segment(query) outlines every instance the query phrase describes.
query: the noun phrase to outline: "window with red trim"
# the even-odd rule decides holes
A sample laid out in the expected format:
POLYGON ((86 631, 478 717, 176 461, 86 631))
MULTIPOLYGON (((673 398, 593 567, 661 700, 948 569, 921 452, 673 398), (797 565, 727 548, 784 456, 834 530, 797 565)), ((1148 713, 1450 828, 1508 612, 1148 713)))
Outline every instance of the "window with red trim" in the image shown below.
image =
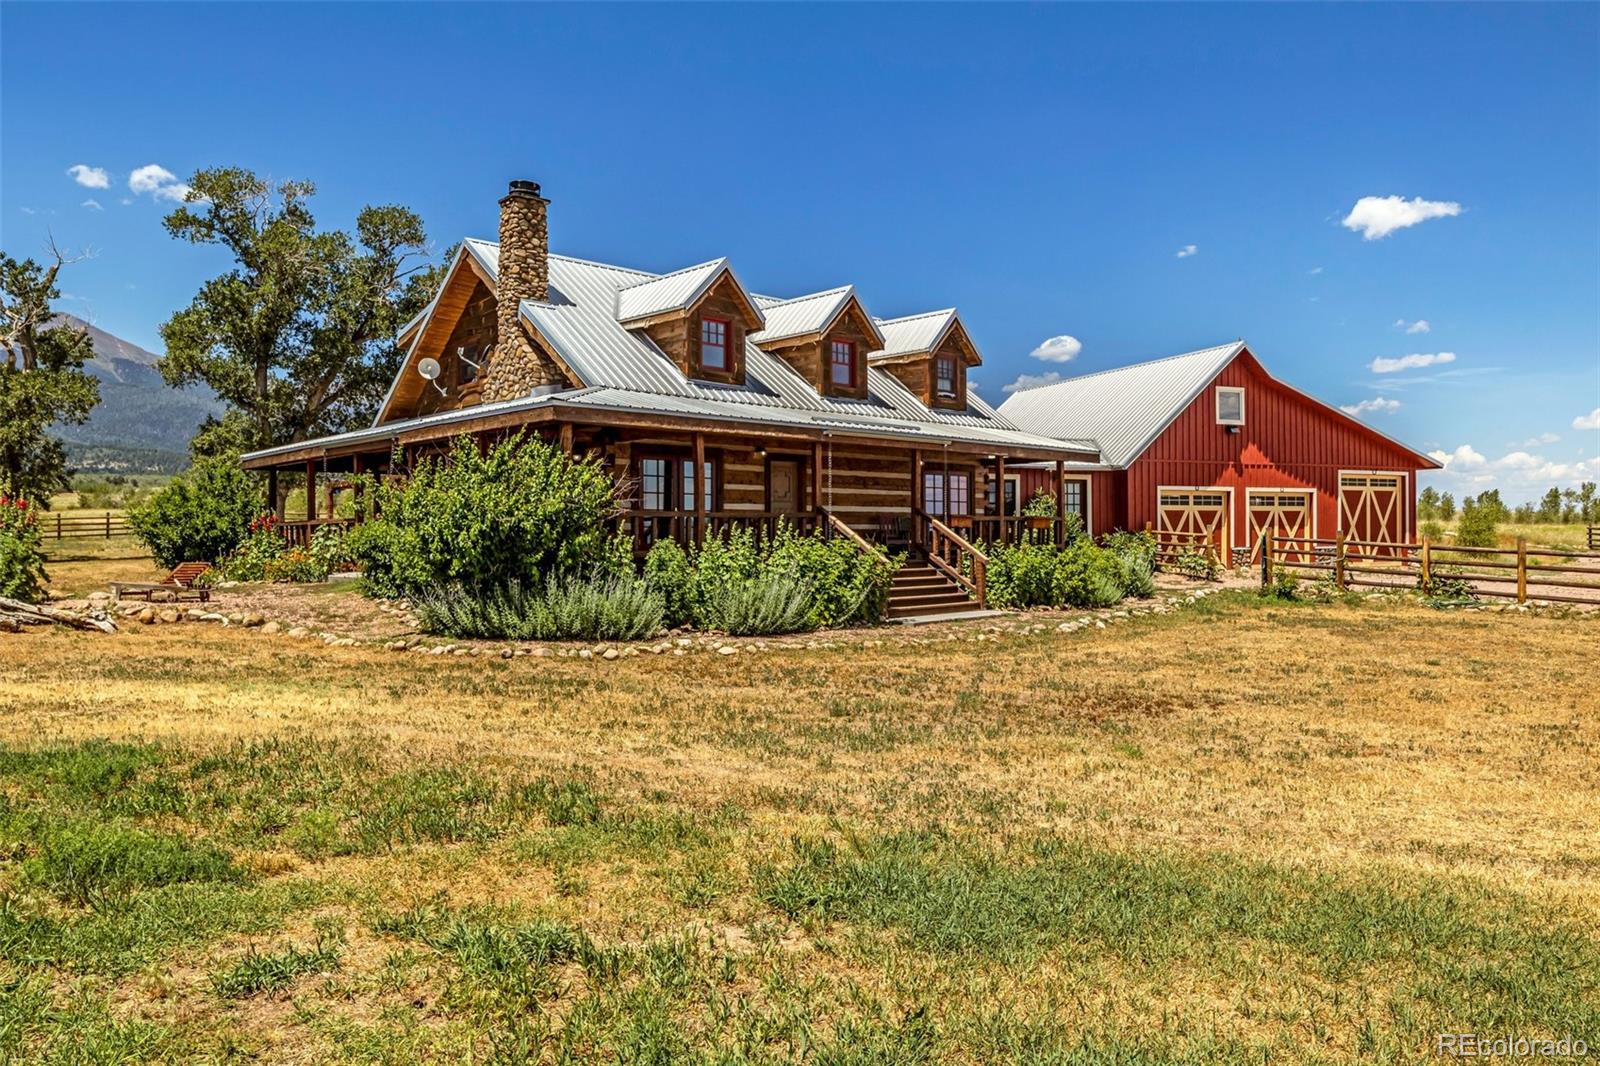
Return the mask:
POLYGON ((728 370, 729 321, 706 317, 701 320, 701 335, 700 364, 702 369, 724 371, 728 370))
POLYGON ((830 352, 831 378, 833 384, 846 387, 854 387, 856 383, 856 347, 855 342, 836 340, 831 342, 830 352))

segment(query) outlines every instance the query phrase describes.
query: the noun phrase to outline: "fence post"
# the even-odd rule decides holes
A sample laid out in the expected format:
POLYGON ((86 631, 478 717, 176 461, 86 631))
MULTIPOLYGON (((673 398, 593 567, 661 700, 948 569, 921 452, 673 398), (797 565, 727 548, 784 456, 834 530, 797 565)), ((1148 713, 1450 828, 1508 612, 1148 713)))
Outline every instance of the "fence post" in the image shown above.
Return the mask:
POLYGON ((1517 542, 1517 599, 1519 603, 1527 603, 1527 562, 1526 541, 1524 537, 1518 537, 1517 542))
POLYGON ((56 538, 59 542, 62 538, 62 517, 59 511, 55 516, 56 520, 56 538))
POLYGON ((1346 576, 1345 571, 1345 535, 1344 531, 1339 531, 1336 536, 1335 546, 1336 550, 1335 561, 1335 584, 1341 591, 1345 589, 1346 576))
POLYGON ((1262 532, 1262 543, 1261 547, 1262 567, 1261 573, 1263 589, 1271 584, 1272 578, 1271 538, 1269 529, 1262 532))
POLYGON ((111 536, 111 519, 109 511, 107 511, 104 516, 105 524, 105 539, 109 540, 111 536))
POLYGON ((1422 539, 1421 552, 1421 568, 1422 588, 1425 593, 1431 592, 1431 539, 1425 534, 1422 539))

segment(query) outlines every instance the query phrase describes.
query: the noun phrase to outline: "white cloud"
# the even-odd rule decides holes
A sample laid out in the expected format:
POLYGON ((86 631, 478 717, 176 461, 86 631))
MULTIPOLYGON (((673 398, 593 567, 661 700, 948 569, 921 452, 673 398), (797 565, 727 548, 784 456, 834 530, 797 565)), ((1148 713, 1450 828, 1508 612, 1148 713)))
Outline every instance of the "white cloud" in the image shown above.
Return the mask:
POLYGON ((1176 258, 1184 258, 1193 256, 1197 254, 1197 246, 1193 244, 1189 244, 1182 247, 1176 254, 1176 258))
POLYGON ((1382 397, 1376 397, 1348 405, 1341 405, 1341 410, 1353 416, 1357 416, 1368 412, 1385 413, 1391 413, 1400 409, 1401 405, 1400 401, 1382 397))
POLYGON ((138 168, 130 173, 128 184, 130 190, 136 194, 149 194, 155 199, 183 202, 190 191, 190 186, 177 180, 173 173, 156 164, 150 164, 138 168))
POLYGON ((20 212, 26 215, 36 215, 37 211, 33 207, 22 206, 18 208, 20 212))
POLYGON ((1030 352, 1031 357, 1048 362, 1063 363, 1071 361, 1079 355, 1082 349, 1082 343, 1077 339, 1069 335, 1057 335, 1046 339, 1030 352))
POLYGON ((1404 318, 1396 320, 1394 328, 1402 329, 1406 334, 1423 334, 1431 332, 1431 324, 1425 319, 1408 322, 1404 318))
POLYGON ((1443 464, 1447 471, 1454 472, 1482 469, 1487 463, 1487 459, 1468 444, 1461 444, 1452 453, 1438 450, 1428 453, 1430 457, 1443 464))
POLYGON ((1526 440, 1521 443, 1520 447, 1525 448, 1530 448, 1557 443, 1561 438, 1557 434, 1546 432, 1537 435, 1526 440))
POLYGON ((1378 357, 1369 364, 1369 368, 1373 373, 1384 374, 1454 362, 1457 356, 1452 352, 1440 352, 1438 353, 1415 353, 1393 358, 1378 357))
POLYGON ((1457 216, 1463 209, 1458 202, 1424 200, 1419 197, 1409 201, 1399 196, 1378 197, 1368 196, 1358 200, 1341 223, 1346 229, 1362 231, 1363 239, 1368 241, 1380 239, 1397 230, 1418 224, 1429 219, 1457 216))
POLYGON ((1311 269, 1308 273, 1313 276, 1322 274, 1324 270, 1323 266, 1318 266, 1311 269))
POLYGON ((1063 376, 1058 372, 1052 371, 1037 375, 1023 374, 1011 383, 1003 387, 1003 392, 1010 393, 1051 384, 1061 380, 1063 376))
POLYGON ((1596 408, 1587 415, 1581 415, 1574 418, 1572 424, 1573 428, 1581 430, 1600 430, 1600 408, 1596 408))
POLYGON ((96 199, 90 198, 83 201, 79 206, 94 210, 103 210, 102 206, 96 199))
POLYGON ((104 168, 94 167, 80 163, 68 168, 66 172, 80 186, 96 189, 106 189, 110 187, 110 181, 108 173, 104 168))

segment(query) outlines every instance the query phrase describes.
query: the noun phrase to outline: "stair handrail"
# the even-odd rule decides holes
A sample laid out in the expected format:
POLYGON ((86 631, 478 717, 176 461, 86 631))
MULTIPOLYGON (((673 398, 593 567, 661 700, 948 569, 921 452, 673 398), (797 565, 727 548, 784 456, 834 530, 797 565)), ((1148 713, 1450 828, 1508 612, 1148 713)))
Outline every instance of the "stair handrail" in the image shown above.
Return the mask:
POLYGON ((986 604, 986 568, 988 557, 954 530, 935 517, 919 510, 915 513, 926 522, 929 535, 927 555, 930 564, 973 595, 979 609, 984 609, 986 604), (971 579, 961 572, 960 561, 964 558, 971 561, 971 579))
POLYGON ((850 526, 839 518, 830 510, 823 508, 822 513, 826 519, 830 531, 842 535, 852 542, 862 552, 869 555, 876 553, 886 554, 879 548, 866 540, 850 526))

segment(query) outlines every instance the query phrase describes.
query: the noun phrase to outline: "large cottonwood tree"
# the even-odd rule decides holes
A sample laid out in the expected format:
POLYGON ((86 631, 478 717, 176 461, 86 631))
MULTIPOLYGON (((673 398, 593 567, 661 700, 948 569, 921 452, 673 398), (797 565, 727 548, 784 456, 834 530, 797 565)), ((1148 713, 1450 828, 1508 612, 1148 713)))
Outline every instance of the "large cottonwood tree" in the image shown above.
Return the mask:
POLYGON ((206 282, 189 306, 173 315, 160 327, 167 353, 158 365, 165 380, 174 387, 202 381, 230 405, 230 413, 204 427, 191 450, 206 453, 287 443, 369 424, 397 369, 402 354, 393 340, 398 327, 425 305, 438 281, 439 267, 429 268, 425 230, 417 213, 397 205, 367 206, 357 214, 355 233, 317 229, 308 203, 316 188, 307 181, 270 182, 245 169, 228 167, 197 171, 184 204, 163 220, 168 232, 180 240, 224 247, 234 259, 232 269, 206 282))
POLYGON ((50 305, 61 296, 57 283, 62 268, 73 260, 51 244, 48 266, 30 259, 18 260, 0 251, 0 341, 5 357, 0 366, 0 493, 28 498, 45 507, 51 495, 70 487, 70 476, 62 443, 48 432, 53 425, 83 423, 99 399, 98 383, 82 366, 95 353, 87 330, 58 321, 50 305))

